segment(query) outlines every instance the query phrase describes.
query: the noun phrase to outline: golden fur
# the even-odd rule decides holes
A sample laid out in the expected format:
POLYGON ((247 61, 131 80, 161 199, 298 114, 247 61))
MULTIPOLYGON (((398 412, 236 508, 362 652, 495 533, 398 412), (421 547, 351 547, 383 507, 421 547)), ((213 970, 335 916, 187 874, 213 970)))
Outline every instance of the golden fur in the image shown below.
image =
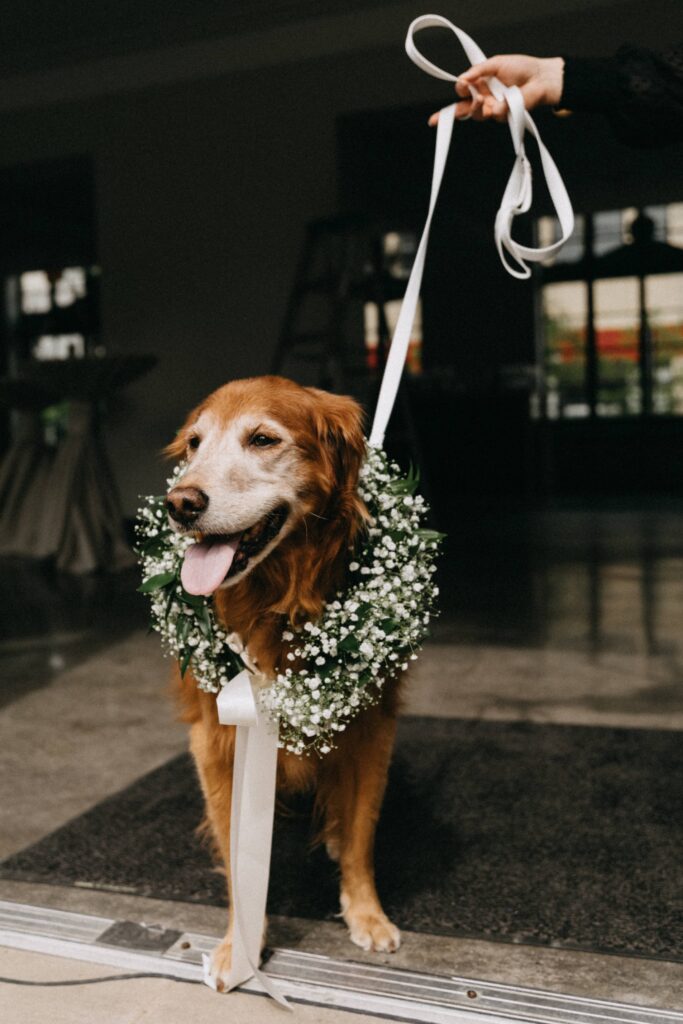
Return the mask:
MULTIPOLYGON (((282 655, 281 633, 288 622, 297 624, 318 617, 327 598, 342 585, 349 549, 363 528, 367 513, 357 494, 358 475, 365 451, 361 408, 350 398, 334 396, 274 376, 233 382, 213 393, 193 413, 166 452, 175 459, 188 455, 187 444, 195 423, 207 412, 227 430, 237 416, 266 416, 282 425, 295 448, 298 507, 291 530, 265 559, 232 585, 215 591, 216 612, 225 626, 239 634, 259 668, 267 677, 279 666, 282 655)), ((322 759, 297 757, 281 750, 278 761, 278 790, 284 793, 313 788, 321 838, 341 869, 341 911, 354 942, 366 949, 393 951, 399 946, 399 932, 382 911, 375 888, 373 862, 374 833, 381 806, 394 739, 398 699, 397 683, 388 683, 380 704, 364 712, 338 737, 338 747, 322 759)), ((176 681, 185 719, 191 726, 190 743, 205 799, 207 822, 216 847, 227 867, 229 856, 229 829, 234 728, 218 725, 214 696, 200 691, 189 673, 176 681)), ((213 956, 213 969, 219 988, 231 961, 231 929, 213 956)))

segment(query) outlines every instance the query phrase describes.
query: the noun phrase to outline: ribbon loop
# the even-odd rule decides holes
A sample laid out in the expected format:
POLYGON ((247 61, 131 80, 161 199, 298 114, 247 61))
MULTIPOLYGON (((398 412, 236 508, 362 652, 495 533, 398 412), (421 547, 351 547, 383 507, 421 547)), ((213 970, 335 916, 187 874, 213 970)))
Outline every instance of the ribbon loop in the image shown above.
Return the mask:
MULTIPOLYGON (((501 208, 505 210, 505 215, 496 218, 495 237, 502 261, 507 270, 516 277, 527 278, 532 274, 528 263, 537 262, 556 252, 567 240, 573 231, 574 219, 570 200, 558 170, 542 141, 535 124, 525 108, 523 96, 518 86, 507 86, 493 75, 486 80, 489 89, 497 99, 505 100, 508 107, 507 120, 516 157, 524 156, 524 136, 527 131, 534 136, 538 147, 549 193, 560 224, 561 238, 551 245, 537 248, 519 245, 510 234, 515 216, 530 209, 532 197, 530 167, 523 189, 528 189, 528 200, 525 190, 522 201, 510 205, 511 198, 517 191, 516 185, 505 191, 501 208), (503 250, 513 257, 520 269, 511 267, 503 254, 503 250)), ((446 28, 456 35, 472 65, 482 62, 487 58, 476 43, 464 32, 440 15, 425 15, 415 19, 409 27, 405 46, 408 56, 421 70, 441 80, 457 82, 458 76, 444 70, 425 58, 417 48, 414 37, 417 32, 430 27, 446 28)), ((509 185, 517 179, 517 163, 514 164, 509 185)))

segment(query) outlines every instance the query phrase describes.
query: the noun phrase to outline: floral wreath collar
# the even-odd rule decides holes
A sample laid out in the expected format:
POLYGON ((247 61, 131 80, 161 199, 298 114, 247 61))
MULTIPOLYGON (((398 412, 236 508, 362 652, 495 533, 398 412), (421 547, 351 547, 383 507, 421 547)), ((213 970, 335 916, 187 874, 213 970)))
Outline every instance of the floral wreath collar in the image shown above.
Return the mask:
MULTIPOLYGON (((296 628, 291 625, 282 632, 284 659, 273 680, 258 692, 262 710, 278 724, 280 746, 295 754, 327 754, 335 745, 335 738, 361 710, 380 701, 383 684, 409 666, 426 638, 438 591, 434 578, 436 553, 443 535, 423 526, 429 509, 423 498, 415 493, 419 478, 411 471, 404 476, 380 447, 369 446, 359 479, 359 493, 371 515, 368 527, 349 559, 347 587, 328 601, 319 619, 296 628)), ((147 498, 137 515, 137 550, 144 580, 139 590, 151 597, 151 627, 160 634, 165 653, 177 659, 183 676, 190 666, 199 689, 216 693, 236 674, 252 664, 239 638, 218 623, 211 598, 189 595, 179 579, 183 556, 192 539, 175 533, 168 525, 163 496, 147 498)), ((172 487, 184 467, 178 466, 167 484, 172 487)))

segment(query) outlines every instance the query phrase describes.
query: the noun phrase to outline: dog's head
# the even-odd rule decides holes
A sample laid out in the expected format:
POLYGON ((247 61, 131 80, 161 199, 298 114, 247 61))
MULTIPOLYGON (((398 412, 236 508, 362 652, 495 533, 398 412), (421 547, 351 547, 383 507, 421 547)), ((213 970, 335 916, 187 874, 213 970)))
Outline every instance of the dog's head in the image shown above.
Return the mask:
POLYGON ((182 582, 189 593, 207 595, 241 580, 289 539, 290 548, 296 540, 333 546, 335 556, 364 514, 357 493, 358 475, 365 451, 361 409, 354 400, 299 385, 283 378, 271 376, 234 381, 215 391, 188 416, 187 422, 167 450, 168 456, 187 460, 187 469, 165 499, 170 524, 175 531, 199 536, 199 541, 188 549, 182 569, 182 582))

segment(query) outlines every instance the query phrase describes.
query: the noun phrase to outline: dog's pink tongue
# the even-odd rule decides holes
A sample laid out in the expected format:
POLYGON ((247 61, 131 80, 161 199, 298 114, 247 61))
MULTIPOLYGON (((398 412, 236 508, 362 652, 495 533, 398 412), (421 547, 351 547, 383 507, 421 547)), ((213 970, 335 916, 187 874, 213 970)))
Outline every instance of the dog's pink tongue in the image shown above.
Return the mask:
POLYGON ((210 538, 189 546, 185 553, 181 571, 181 582, 186 591, 192 595, 210 595, 219 587, 230 569, 239 541, 239 534, 234 537, 224 539, 210 538))

